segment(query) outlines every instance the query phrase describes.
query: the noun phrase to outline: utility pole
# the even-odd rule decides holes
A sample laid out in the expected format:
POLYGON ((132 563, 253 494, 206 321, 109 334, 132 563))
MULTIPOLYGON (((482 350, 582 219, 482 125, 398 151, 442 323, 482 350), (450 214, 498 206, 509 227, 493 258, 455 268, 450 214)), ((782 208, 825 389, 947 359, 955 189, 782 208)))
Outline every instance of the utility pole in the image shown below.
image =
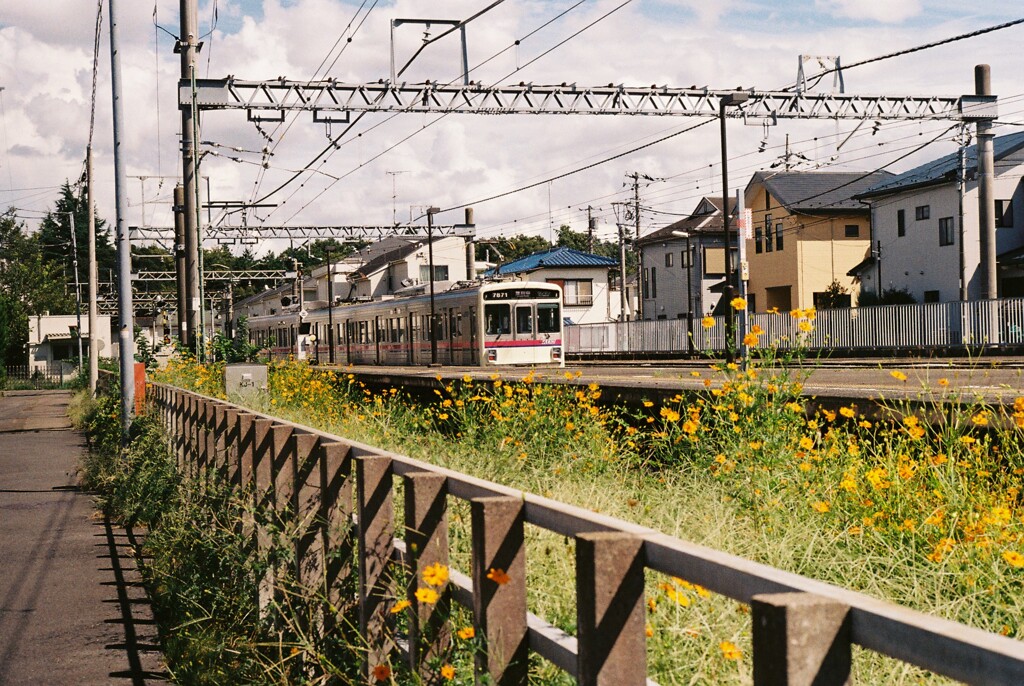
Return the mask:
POLYGON ((596 227, 596 221, 592 214, 592 207, 588 205, 587 209, 588 217, 588 252, 593 253, 594 249, 594 238, 596 227))
MULTIPOLYGON (((979 227, 981 251, 981 267, 985 276, 985 299, 993 300, 998 297, 998 288, 994 202, 994 144, 993 121, 989 119, 979 119, 977 123, 977 152, 979 219, 979 227)), ((975 91, 977 96, 991 96, 991 77, 989 65, 982 64, 975 67, 975 91)))
POLYGON ((327 340, 329 351, 329 363, 333 365, 335 361, 334 324, 333 315, 334 298, 333 279, 333 272, 332 251, 329 245, 326 249, 327 267, 327 283, 328 305, 328 327, 327 340))
POLYGON ((76 304, 76 321, 78 345, 78 362, 79 372, 81 372, 83 361, 82 326, 81 323, 81 288, 79 274, 79 266, 76 231, 73 212, 68 212, 72 249, 76 304))
POLYGON ((116 210, 116 231, 119 274, 118 278, 119 316, 119 365, 121 385, 121 415, 123 440, 127 439, 133 416, 135 400, 133 331, 134 321, 132 294, 130 244, 128 228, 126 223, 127 205, 127 180, 122 151, 123 113, 118 17, 114 0, 108 0, 111 72, 116 210))
MULTIPOLYGON (((626 250, 624 236, 624 228, 622 223, 617 223, 619 248, 620 286, 620 321, 625 323, 627 316, 626 274, 626 250)), ((642 282, 638 273, 638 287, 642 290, 638 294, 637 300, 641 301, 643 297, 642 288, 642 282)))
POLYGON ((969 143, 969 135, 966 125, 961 125, 959 136, 958 165, 957 175, 958 183, 958 216, 959 238, 959 274, 960 296, 961 302, 966 302, 969 296, 966 275, 965 244, 964 209, 964 202, 966 190, 966 161, 967 147, 969 143))
POLYGON ((427 208, 428 241, 429 285, 430 317, 431 367, 439 364, 437 358, 437 338, 436 331, 437 325, 435 307, 435 298, 433 244, 433 215, 440 212, 440 208, 431 206, 427 208))
MULTIPOLYGON (((200 327, 200 314, 203 304, 201 298, 199 212, 197 171, 196 134, 198 114, 193 96, 192 103, 181 104, 182 165, 184 194, 183 203, 186 274, 186 301, 188 347, 196 353, 197 359, 202 357, 202 331, 200 327)), ((181 55, 180 83, 194 84, 197 47, 197 0, 180 0, 180 34, 177 49, 181 55)))
MULTIPOLYGON (((638 283, 640 279, 639 273, 642 269, 642 257, 639 244, 640 234, 640 213, 639 190, 639 180, 642 175, 638 172, 634 172, 626 175, 633 180, 634 205, 633 210, 635 226, 634 244, 634 248, 637 254, 638 274, 638 283)), ((640 320, 644 319, 643 294, 641 293, 637 301, 636 319, 640 320)))
POLYGON ((90 340, 89 347, 89 385, 90 393, 95 396, 98 380, 98 269, 96 251, 96 238, 92 146, 87 147, 86 162, 87 203, 88 219, 88 292, 89 296, 88 319, 90 340))
POLYGON ((728 362, 734 361, 736 350, 736 322, 735 311, 731 304, 736 292, 732 258, 732 245, 729 206, 728 208, 729 192, 726 116, 725 115, 726 107, 740 105, 748 99, 749 95, 744 92, 738 91, 727 96, 722 97, 719 102, 719 110, 721 149, 722 181, 723 185, 722 206, 725 246, 725 262, 726 282, 724 286, 722 297, 726 305, 726 358, 728 362))
POLYGON ((184 187, 180 184, 175 186, 173 194, 174 204, 174 228, 175 232, 174 251, 177 298, 177 315, 179 344, 189 348, 189 306, 186 237, 186 227, 184 201, 185 193, 184 187))

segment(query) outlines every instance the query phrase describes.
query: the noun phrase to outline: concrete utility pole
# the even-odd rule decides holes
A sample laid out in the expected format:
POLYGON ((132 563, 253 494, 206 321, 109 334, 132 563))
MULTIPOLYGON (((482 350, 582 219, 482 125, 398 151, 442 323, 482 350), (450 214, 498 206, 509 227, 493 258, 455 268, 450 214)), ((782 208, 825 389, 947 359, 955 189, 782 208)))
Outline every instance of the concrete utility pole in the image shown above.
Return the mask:
MULTIPOLYGON (((198 358, 202 355, 202 333, 200 326, 201 293, 199 257, 201 246, 199 230, 199 214, 197 170, 196 135, 198 114, 193 101, 181 104, 182 161, 184 196, 183 201, 185 258, 186 266, 186 301, 188 347, 196 352, 198 358)), ((177 48, 181 56, 180 85, 194 84, 197 47, 197 0, 180 0, 180 34, 177 48)))
POLYGON ((177 315, 179 343, 184 346, 188 346, 190 331, 188 327, 189 321, 188 313, 189 307, 185 211, 184 206, 184 187, 180 184, 175 186, 173 194, 175 224, 174 251, 177 300, 177 315))
POLYGON ((68 212, 70 228, 73 257, 74 280, 76 293, 76 321, 78 345, 78 365, 80 373, 83 365, 83 350, 82 337, 81 314, 81 287, 79 275, 79 266, 76 231, 73 212, 68 212))
MULTIPOLYGON (((466 263, 467 281, 476 281, 475 250, 475 243, 473 239, 473 234, 466 237, 466 263)), ((475 227, 474 210, 472 207, 466 207, 464 213, 464 220, 467 227, 475 227)))
POLYGON ((108 0, 109 6, 113 128, 116 206, 116 228, 118 263, 119 331, 119 365, 121 384, 121 407, 122 435, 126 438, 132 422, 135 401, 133 332, 134 326, 131 275, 130 241, 126 222, 127 208, 127 182, 122 151, 123 114, 121 74, 118 31, 118 16, 114 0, 108 0))
POLYGON ((737 348, 736 341, 736 314, 731 304, 736 295, 736 291, 731 250, 732 245, 729 206, 728 208, 729 192, 727 140, 725 111, 727 107, 740 105, 749 99, 748 93, 738 91, 728 96, 722 97, 719 102, 722 178, 723 185, 722 206, 725 247, 725 269, 726 275, 722 298, 726 308, 726 359, 730 362, 734 361, 737 348))
MULTIPOLYGON (((633 210, 634 214, 635 230, 634 241, 635 239, 634 249, 637 255, 638 273, 638 281, 639 279, 639 271, 642 270, 642 255, 639 244, 640 234, 640 212, 639 189, 639 180, 642 176, 637 172, 626 175, 633 180, 634 206, 633 210)), ((637 299, 637 304, 636 319, 641 320, 644 318, 643 295, 637 299)))
POLYGON ((588 252, 593 253, 594 249, 594 239, 596 231, 596 219, 592 215, 592 207, 588 205, 587 209, 588 215, 588 252))
MULTIPOLYGON (((994 144, 993 121, 989 119, 979 119, 977 123, 977 152, 979 219, 979 225, 981 256, 981 267, 985 276, 985 298, 991 300, 998 298, 998 289, 995 218, 994 213, 994 144)), ((989 65, 982 64, 975 67, 975 94, 979 96, 991 96, 991 77, 989 65)))
MULTIPOLYGON (((620 279, 620 321, 623 322, 627 321, 627 304, 626 281, 626 253, 623 224, 618 223, 619 257, 620 279)), ((638 301, 642 300, 643 296, 643 288, 642 279, 639 273, 637 282, 639 287, 638 297, 638 301)))
POLYGON ((88 292, 89 296, 88 315, 88 320, 90 340, 89 347, 89 387, 91 395, 95 395, 98 382, 98 345, 99 341, 98 330, 98 269, 96 251, 96 235, 93 172, 92 146, 87 147, 86 162, 87 203, 88 219, 88 292))

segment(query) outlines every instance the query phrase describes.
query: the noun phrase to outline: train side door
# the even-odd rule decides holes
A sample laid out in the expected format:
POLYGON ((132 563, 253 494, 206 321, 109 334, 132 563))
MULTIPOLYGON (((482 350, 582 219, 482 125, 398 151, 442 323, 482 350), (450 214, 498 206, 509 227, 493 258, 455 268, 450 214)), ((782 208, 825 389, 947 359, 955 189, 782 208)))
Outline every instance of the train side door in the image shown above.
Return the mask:
POLYGON ((373 329, 375 356, 375 364, 380 365, 381 361, 381 343, 382 333, 380 323, 380 316, 375 316, 373 321, 374 331, 373 329))
POLYGON ((529 303, 522 303, 514 305, 515 317, 515 326, 514 339, 517 341, 531 341, 536 340, 535 319, 533 305, 529 303))
POLYGON ((414 349, 415 349, 416 341, 415 314, 408 314, 407 329, 407 336, 405 341, 407 356, 407 364, 411 365, 415 364, 414 349))
POLYGON ((469 308, 469 317, 467 321, 469 342, 469 357, 468 364, 475 366, 480 364, 480 354, 478 334, 478 327, 477 317, 478 309, 474 306, 469 308))

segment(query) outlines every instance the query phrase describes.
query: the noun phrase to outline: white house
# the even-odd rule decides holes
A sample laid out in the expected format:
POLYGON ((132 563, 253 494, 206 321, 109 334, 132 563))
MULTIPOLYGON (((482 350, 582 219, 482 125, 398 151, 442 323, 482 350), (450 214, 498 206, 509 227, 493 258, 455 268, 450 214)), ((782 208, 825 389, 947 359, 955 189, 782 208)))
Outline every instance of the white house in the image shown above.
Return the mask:
POLYGON ((618 270, 618 262, 611 258, 578 251, 564 247, 557 247, 550 250, 533 254, 499 266, 487 274, 513 278, 522 281, 544 281, 558 284, 563 289, 563 315, 575 324, 587 324, 614 321, 618 319, 621 311, 620 295, 618 290, 612 290, 609 279, 609 270, 618 270))
MULTIPOLYGON (((643 319, 683 319, 690 316, 698 318, 714 311, 721 296, 721 285, 725 276, 725 239, 721 208, 721 197, 704 197, 690 216, 644 236, 639 241, 643 282, 643 319)), ((738 267, 736 247, 733 251, 733 266, 738 267)), ((735 211, 735 201, 730 198, 729 211, 735 211)), ((736 245, 735 233, 732 244, 736 245)))
MULTIPOLYGON (((77 325, 76 315, 54 315, 44 314, 29 316, 28 363, 31 372, 51 373, 59 365, 63 365, 66 374, 78 365, 78 342, 75 332, 77 325)), ((97 330, 94 336, 89 329, 88 317, 83 315, 81 319, 82 351, 84 363, 88 365, 89 346, 96 344, 99 357, 114 357, 115 353, 111 344, 111 315, 99 315, 97 321, 97 330)))
MULTIPOLYGON (((980 240, 976 145, 967 150, 966 179, 962 205, 958 185, 959 154, 954 153, 925 164, 873 186, 856 197, 870 205, 873 254, 849 273, 861 279, 861 291, 907 290, 920 302, 942 302, 959 300, 962 281, 966 286, 968 299, 984 298, 985 279, 980 260, 980 240)), ((994 138, 995 168, 994 191, 996 222, 996 255, 1000 267, 998 288, 1000 297, 1024 296, 1024 189, 1021 184, 1024 171, 1024 132, 994 138)))

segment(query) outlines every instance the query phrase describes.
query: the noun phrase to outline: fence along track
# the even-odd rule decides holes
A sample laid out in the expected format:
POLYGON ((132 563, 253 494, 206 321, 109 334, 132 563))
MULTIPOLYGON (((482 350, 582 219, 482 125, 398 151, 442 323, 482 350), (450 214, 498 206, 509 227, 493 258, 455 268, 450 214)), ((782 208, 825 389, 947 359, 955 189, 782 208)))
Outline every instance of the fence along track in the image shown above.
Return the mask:
POLYGON ((644 593, 644 569, 679 577, 751 606, 754 684, 761 686, 804 683, 847 684, 852 644, 972 684, 1024 684, 1024 643, 670 537, 657 531, 425 463, 167 385, 153 384, 152 397, 181 470, 192 477, 215 467, 237 488, 254 485, 257 499, 267 498, 279 512, 290 504, 303 533, 298 542, 296 575, 300 582, 336 598, 335 582, 356 571, 327 562, 329 552, 349 549, 348 527, 356 521, 359 627, 369 647, 366 672, 399 650, 415 671, 450 644, 449 627, 438 625, 439 609, 452 599, 472 609, 476 631, 487 647, 476 663, 478 671, 489 673, 496 684, 527 684, 525 652, 530 649, 576 677, 579 684, 627 686, 645 683, 644 593), (524 528, 527 524, 575 539, 578 634, 575 638, 526 612, 524 528), (470 502, 473 570, 469 577, 454 570, 437 606, 419 605, 410 586, 410 640, 402 646, 393 639, 389 578, 392 565, 406 565, 411 579, 432 563, 448 564, 447 501, 450 496, 470 502), (405 541, 394 530, 393 477, 405 481, 405 541), (504 570, 510 579, 502 585, 487 577, 490 569, 504 570))

